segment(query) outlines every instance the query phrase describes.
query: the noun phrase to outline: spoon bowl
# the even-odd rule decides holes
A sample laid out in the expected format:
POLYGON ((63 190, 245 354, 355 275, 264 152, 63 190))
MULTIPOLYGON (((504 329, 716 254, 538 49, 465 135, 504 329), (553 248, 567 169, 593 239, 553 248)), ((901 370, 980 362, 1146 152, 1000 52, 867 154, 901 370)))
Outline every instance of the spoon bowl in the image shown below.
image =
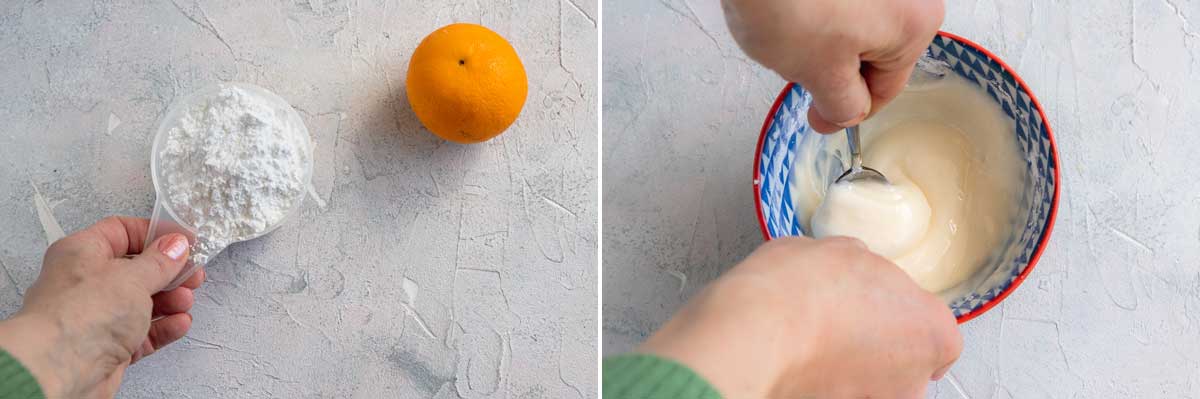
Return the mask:
POLYGON ((841 175, 836 179, 835 184, 844 183, 864 182, 868 181, 886 184, 890 184, 886 177, 878 170, 864 166, 862 162, 861 151, 861 142, 858 126, 853 126, 846 129, 851 155, 851 166, 841 175))

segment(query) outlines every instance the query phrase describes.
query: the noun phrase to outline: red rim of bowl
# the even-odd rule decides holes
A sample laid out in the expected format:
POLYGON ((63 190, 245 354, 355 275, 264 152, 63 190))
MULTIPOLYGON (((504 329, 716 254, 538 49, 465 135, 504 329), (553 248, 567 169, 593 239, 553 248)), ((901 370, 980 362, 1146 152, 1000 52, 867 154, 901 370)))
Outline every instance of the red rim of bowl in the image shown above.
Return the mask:
MULTIPOLYGON (((1016 71, 996 55, 985 48, 963 37, 939 30, 938 36, 949 38, 959 43, 970 47, 986 55, 996 62, 1013 77, 1016 82, 1029 96, 1041 117, 1053 156, 1054 176, 1054 193, 1045 230, 1026 268, 1006 289, 989 302, 956 319, 960 325, 986 312, 1000 303, 1020 285, 1035 267, 1049 240, 1056 220, 1061 183, 1057 147, 1049 121, 1041 104, 1032 91, 1016 71)), ((756 149, 753 168, 753 178, 754 200, 759 226, 764 237, 768 242, 772 239, 767 228, 762 208, 760 191, 761 179, 759 172, 762 150, 770 123, 786 96, 796 83, 788 83, 780 93, 763 123, 756 149)))

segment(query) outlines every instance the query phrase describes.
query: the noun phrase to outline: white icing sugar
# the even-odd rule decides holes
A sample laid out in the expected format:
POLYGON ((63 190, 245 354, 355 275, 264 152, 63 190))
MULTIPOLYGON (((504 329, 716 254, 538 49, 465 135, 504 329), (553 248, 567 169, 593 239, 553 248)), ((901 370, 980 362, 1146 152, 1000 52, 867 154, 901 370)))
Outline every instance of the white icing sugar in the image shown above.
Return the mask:
POLYGON ((228 84, 220 88, 216 95, 199 99, 187 109, 176 126, 168 131, 159 159, 167 203, 179 219, 197 230, 197 242, 193 248, 192 261, 203 264, 230 243, 256 237, 282 221, 294 207, 299 206, 307 192, 307 175, 312 150, 305 131, 296 132, 304 127, 289 123, 287 104, 228 84))

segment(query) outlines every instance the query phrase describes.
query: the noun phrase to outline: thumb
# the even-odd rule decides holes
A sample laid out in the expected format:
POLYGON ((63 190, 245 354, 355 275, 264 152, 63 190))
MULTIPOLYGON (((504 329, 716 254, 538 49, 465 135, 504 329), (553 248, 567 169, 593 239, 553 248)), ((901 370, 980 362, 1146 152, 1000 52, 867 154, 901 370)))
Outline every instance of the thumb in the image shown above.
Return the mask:
POLYGON ((871 96, 867 83, 862 75, 861 64, 857 55, 835 64, 821 73, 814 75, 811 82, 800 82, 813 94, 813 105, 808 114, 810 125, 819 132, 830 133, 846 127, 857 125, 867 117, 871 109, 871 96))
POLYGON ((142 252, 132 259, 132 265, 141 284, 151 294, 159 292, 169 284, 182 270, 187 262, 187 258, 190 251, 190 244, 185 236, 177 233, 173 233, 160 237, 144 248, 142 252))

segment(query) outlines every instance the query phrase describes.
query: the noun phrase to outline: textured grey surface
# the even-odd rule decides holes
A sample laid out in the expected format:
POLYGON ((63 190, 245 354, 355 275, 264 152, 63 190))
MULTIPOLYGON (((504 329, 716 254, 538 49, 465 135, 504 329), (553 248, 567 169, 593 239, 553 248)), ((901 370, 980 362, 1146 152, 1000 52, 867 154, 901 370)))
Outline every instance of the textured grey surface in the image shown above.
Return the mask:
POLYGON ((328 1, 131 1, 93 2, 21 0, 0 4, 0 186, 0 317, 12 314, 37 273, 47 241, 35 204, 40 193, 52 216, 69 233, 110 214, 148 215, 154 202, 148 165, 150 140, 161 114, 173 99, 214 81, 245 81, 269 88, 299 108, 317 144, 314 184, 321 201, 307 201, 300 217, 263 239, 233 246, 210 264, 208 282, 197 294, 194 328, 185 339, 131 368, 119 398, 279 397, 284 398, 552 398, 595 397, 596 349, 596 1, 583 0, 522 2, 328 1), (444 24, 459 22, 483 23, 510 40, 523 59, 530 78, 529 97, 521 117, 508 133, 484 145, 465 146, 444 143, 423 130, 408 107, 403 88, 408 58, 422 37, 444 24))
MULTIPOLYGON (((948 1, 944 29, 979 42, 1014 66, 1040 98, 1056 133, 1064 182, 1056 227, 1050 246, 1024 285, 998 307, 962 327, 967 348, 948 377, 930 387, 930 398, 983 398, 1200 397, 1200 276, 1200 196, 1192 170, 1200 139, 1194 132, 1200 120, 1200 3, 1194 0, 1114 1, 967 1, 948 1)), ((750 252, 761 240, 755 217, 751 185, 752 162, 761 122, 783 82, 773 74, 745 60, 727 32, 717 1, 674 0, 654 1, 617 0, 604 3, 604 269, 603 342, 605 354, 628 350, 663 322, 695 291, 750 252)))

